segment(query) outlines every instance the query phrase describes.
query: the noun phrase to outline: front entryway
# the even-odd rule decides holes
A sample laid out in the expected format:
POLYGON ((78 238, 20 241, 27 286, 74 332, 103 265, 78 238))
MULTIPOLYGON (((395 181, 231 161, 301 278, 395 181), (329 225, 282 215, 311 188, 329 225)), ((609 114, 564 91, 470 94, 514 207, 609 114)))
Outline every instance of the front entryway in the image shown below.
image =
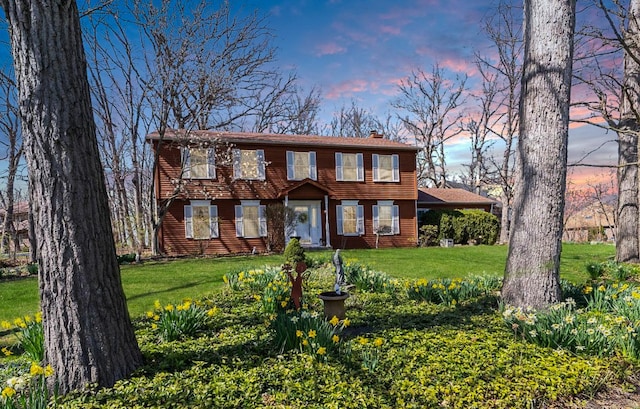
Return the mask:
POLYGON ((296 222, 292 237, 298 237, 301 244, 305 246, 317 246, 321 245, 322 234, 321 213, 321 201, 304 201, 290 200, 287 206, 293 209, 296 215, 296 222))

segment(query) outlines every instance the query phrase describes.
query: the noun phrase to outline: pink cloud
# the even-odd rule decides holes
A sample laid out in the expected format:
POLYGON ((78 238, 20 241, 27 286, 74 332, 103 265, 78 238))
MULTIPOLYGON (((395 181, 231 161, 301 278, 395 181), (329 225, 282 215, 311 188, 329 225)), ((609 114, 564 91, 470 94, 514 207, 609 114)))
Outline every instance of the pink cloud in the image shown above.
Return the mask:
POLYGON ((329 43, 321 44, 316 46, 316 56, 321 56, 330 55, 341 54, 346 52, 346 48, 338 44, 333 42, 329 43))
POLYGON ((326 99, 338 99, 348 97, 356 93, 361 92, 367 91, 371 88, 369 82, 361 79, 356 79, 348 81, 344 81, 330 87, 325 94, 326 99))

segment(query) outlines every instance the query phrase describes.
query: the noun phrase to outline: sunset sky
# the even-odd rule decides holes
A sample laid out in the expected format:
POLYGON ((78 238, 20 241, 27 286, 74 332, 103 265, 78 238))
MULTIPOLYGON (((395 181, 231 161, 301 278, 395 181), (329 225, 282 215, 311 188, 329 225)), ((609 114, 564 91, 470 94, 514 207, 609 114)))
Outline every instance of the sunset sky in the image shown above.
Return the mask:
MULTIPOLYGON (((437 62, 451 77, 468 75, 467 85, 471 90, 478 89, 478 74, 473 63, 474 52, 489 56, 493 52, 481 29, 483 18, 494 13, 497 1, 491 0, 254 0, 231 0, 232 10, 244 15, 257 9, 273 32, 273 43, 277 48, 277 63, 284 72, 294 69, 301 84, 307 91, 315 86, 320 89, 323 101, 321 117, 328 123, 333 113, 355 101, 359 107, 368 110, 382 118, 397 113, 389 104, 398 94, 398 83, 418 68, 428 73, 437 62)), ((573 125, 570 133, 569 162, 574 162, 600 145, 604 146, 586 159, 587 163, 612 164, 616 161, 616 147, 614 135, 593 127, 573 125)), ((447 161, 456 173, 462 164, 470 161, 468 138, 460 137, 446 147, 447 161)), ((599 179, 608 171, 595 168, 573 168, 570 173, 576 181, 584 182, 599 179)), ((5 64, 10 64, 6 30, 0 34, 0 56, 5 64)), ((473 104, 468 103, 469 113, 474 109, 473 104)), ((578 18, 583 19, 588 13, 583 12, 578 18)))
MULTIPOLYGON (((428 72, 435 63, 448 70, 451 75, 469 75, 468 87, 478 87, 478 75, 473 62, 474 52, 491 56, 492 50, 481 29, 481 19, 494 13, 496 2, 492 0, 405 0, 393 2, 386 0, 274 0, 270 1, 250 0, 244 3, 247 9, 257 8, 268 16, 268 24, 274 31, 279 61, 284 69, 294 67, 303 85, 309 87, 316 85, 322 90, 324 116, 355 100, 358 105, 382 116, 394 112, 389 103, 398 93, 398 83, 418 67, 428 72)), ((594 149, 604 143, 603 147, 585 159, 586 163, 615 164, 617 145, 612 142, 614 136, 594 127, 572 125, 569 146, 569 163, 575 162, 594 149)), ((469 150, 466 138, 461 138, 447 148, 448 162, 453 165, 469 162, 469 150)), ((574 180, 582 183, 598 179, 609 170, 589 168, 572 168, 570 172, 574 180)), ((589 12, 583 10, 578 20, 588 18, 589 12)))

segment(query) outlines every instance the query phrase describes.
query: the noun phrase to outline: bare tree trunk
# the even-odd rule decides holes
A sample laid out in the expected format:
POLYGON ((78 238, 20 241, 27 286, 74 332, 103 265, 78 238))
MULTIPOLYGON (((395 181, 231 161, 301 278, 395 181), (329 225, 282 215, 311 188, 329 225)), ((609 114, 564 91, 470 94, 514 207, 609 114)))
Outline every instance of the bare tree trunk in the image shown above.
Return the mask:
POLYGON ((45 335, 45 360, 53 366, 62 393, 94 384, 109 386, 130 374, 141 364, 142 359, 128 314, 115 252, 103 173, 100 163, 77 6, 74 1, 47 1, 1 0, 10 28, 12 51, 18 86, 25 151, 30 179, 30 193, 38 247, 40 297, 45 335))
POLYGON ((525 48, 524 71, 522 82, 520 135, 512 230, 502 295, 507 304, 525 308, 544 308, 560 300, 559 269, 561 246, 566 168, 573 44, 573 35, 575 23, 575 0, 524 0, 525 20, 524 30, 525 48))
POLYGON ((617 262, 640 262, 640 251, 638 235, 640 231, 638 187, 638 137, 639 125, 637 108, 640 101, 640 66, 637 55, 631 55, 631 51, 637 54, 640 37, 639 26, 637 19, 640 15, 640 0, 630 0, 628 14, 628 27, 624 35, 625 44, 624 49, 624 74, 622 98, 621 120, 619 124, 618 139, 618 191, 617 214, 616 257, 617 262))

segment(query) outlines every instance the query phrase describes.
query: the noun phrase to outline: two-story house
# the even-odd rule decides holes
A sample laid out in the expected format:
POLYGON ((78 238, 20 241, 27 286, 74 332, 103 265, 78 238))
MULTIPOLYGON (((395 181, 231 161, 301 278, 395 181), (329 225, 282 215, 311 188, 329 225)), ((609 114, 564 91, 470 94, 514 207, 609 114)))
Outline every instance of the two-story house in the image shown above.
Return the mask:
MULTIPOLYGON (((157 204, 167 209, 158 235, 160 250, 167 254, 222 254, 269 250, 268 235, 271 225, 267 217, 269 205, 281 204, 295 210, 296 218, 290 237, 296 236, 305 247, 362 248, 415 246, 417 237, 416 202, 418 195, 416 180, 416 147, 386 139, 374 132, 367 138, 353 138, 230 132, 171 130, 161 140, 157 132, 147 136, 158 156, 155 178, 157 204)), ((280 225, 276 234, 286 235, 280 225)))

